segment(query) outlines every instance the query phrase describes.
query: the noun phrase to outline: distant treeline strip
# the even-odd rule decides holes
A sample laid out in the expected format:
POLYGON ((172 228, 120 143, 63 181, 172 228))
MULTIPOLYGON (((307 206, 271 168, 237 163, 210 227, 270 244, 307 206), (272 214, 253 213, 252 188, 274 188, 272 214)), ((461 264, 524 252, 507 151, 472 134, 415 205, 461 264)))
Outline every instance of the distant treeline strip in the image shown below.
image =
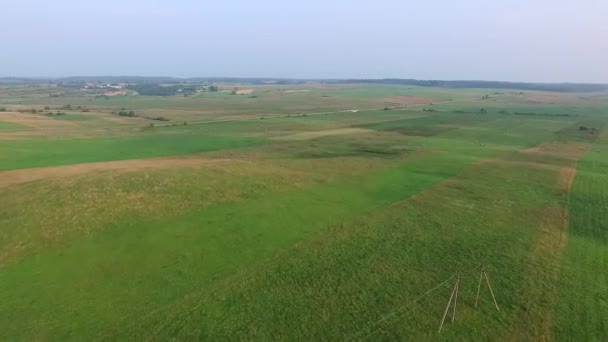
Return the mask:
POLYGON ((118 83, 132 83, 140 85, 145 84, 150 85, 163 83, 168 84, 232 83, 245 84, 306 84, 315 83, 338 84, 350 83, 367 84, 385 84, 451 88, 484 88, 530 90, 552 91, 559 92, 585 92, 608 91, 608 84, 574 83, 537 83, 467 80, 448 81, 440 80, 426 80, 391 78, 379 79, 300 79, 278 78, 199 77, 189 78, 126 76, 76 76, 63 78, 32 78, 8 77, 0 78, 0 84, 32 84, 57 83, 67 85, 75 85, 87 82, 118 83))
POLYGON ((513 82, 491 81, 452 81, 430 80, 402 79, 351 79, 347 80, 331 80, 324 83, 361 83, 384 84, 408 85, 430 87, 457 88, 483 88, 506 89, 531 90, 536 90, 562 92, 582 92, 603 91, 608 90, 608 84, 567 83, 535 83, 513 82))

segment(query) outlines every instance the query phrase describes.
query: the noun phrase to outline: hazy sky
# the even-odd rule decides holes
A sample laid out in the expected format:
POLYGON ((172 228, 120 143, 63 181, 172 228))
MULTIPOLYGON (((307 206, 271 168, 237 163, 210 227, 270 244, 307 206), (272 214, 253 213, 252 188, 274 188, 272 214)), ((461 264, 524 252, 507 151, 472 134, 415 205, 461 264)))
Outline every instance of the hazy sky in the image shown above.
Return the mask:
POLYGON ((0 76, 128 75, 282 77, 311 78, 371 78, 468 79, 557 82, 608 82, 608 0, 365 0, 303 0, 299 1, 271 0, 246 1, 242 0, 111 0, 95 1, 73 0, 2 0, 2 28, 0 32, 0 76))

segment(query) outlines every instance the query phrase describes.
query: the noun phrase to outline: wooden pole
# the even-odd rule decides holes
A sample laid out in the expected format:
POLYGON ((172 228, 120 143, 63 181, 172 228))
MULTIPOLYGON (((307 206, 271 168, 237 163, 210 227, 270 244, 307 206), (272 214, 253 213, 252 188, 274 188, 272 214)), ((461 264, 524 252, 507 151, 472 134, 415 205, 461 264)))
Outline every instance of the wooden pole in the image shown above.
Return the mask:
POLYGON ((456 289, 456 283, 455 285, 449 299, 443 315, 439 328, 439 334, 441 331, 446 317, 456 289))
POLYGON ((458 272, 455 288, 455 294, 453 311, 452 316, 452 322, 456 321, 455 320, 456 309, 458 296, 459 289, 460 275, 458 272))
POLYGON ((475 308, 477 308, 478 304, 479 297, 480 293, 480 290, 482 282, 483 274, 484 270, 483 265, 481 268, 479 280, 477 294, 475 304, 475 308))
POLYGON ((493 301, 497 309, 497 311, 499 311, 499 307, 495 298, 492 288, 490 284, 489 279, 484 269, 483 273, 485 277, 486 281, 492 296, 493 301))

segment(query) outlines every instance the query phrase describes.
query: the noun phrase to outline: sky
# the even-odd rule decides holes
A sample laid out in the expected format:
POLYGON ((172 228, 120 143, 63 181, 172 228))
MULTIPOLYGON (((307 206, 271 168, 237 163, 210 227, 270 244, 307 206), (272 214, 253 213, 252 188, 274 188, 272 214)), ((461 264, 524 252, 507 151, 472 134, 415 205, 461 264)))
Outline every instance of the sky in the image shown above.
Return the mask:
POLYGON ((0 76, 53 77, 84 75, 121 75, 199 77, 358 78, 403 78, 457 80, 490 80, 540 82, 577 82, 608 83, 608 1, 604 0, 365 0, 255 0, 206 1, 202 0, 115 0, 93 1, 71 0, 3 0, 0 36, 0 76))

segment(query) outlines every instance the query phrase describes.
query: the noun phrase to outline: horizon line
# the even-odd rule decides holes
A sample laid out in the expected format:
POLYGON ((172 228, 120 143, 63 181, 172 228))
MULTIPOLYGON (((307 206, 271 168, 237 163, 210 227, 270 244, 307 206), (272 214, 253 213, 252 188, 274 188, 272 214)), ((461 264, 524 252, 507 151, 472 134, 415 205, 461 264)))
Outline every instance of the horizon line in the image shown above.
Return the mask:
POLYGON ((195 79, 233 79, 260 80, 264 79, 271 80, 321 81, 371 81, 394 80, 436 82, 488 82, 522 84, 553 84, 557 85, 562 84, 595 85, 603 85, 608 86, 608 82, 588 82, 566 81, 553 82, 539 81, 514 81, 494 80, 472 79, 455 79, 451 80, 443 79, 424 79, 412 78, 390 77, 354 78, 331 78, 318 77, 314 78, 310 77, 281 77, 247 76, 160 76, 124 75, 72 75, 68 76, 0 76, 0 80, 5 79, 43 80, 57 80, 75 78, 127 78, 131 77, 136 78, 159 78, 184 80, 195 79))

